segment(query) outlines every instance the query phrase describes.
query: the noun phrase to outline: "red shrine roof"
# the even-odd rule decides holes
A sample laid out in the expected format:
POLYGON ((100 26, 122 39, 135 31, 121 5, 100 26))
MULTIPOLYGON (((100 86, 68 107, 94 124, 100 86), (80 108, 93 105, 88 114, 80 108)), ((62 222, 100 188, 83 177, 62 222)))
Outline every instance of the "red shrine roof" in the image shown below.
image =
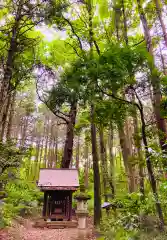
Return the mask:
POLYGON ((38 185, 41 189, 42 190, 73 190, 75 191, 79 186, 78 170, 76 169, 40 169, 38 185))

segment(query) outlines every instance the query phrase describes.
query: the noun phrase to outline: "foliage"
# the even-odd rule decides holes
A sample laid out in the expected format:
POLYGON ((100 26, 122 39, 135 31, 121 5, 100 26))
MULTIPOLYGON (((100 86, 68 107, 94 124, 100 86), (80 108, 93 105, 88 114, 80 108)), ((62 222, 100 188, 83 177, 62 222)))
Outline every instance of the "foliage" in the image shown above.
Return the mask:
POLYGON ((88 193, 84 192, 77 192, 74 196, 75 199, 80 200, 87 200, 91 199, 91 197, 88 193))
POLYGON ((2 143, 1 141, 0 146, 0 184, 2 190, 6 182, 7 184, 8 179, 12 179, 15 175, 16 171, 16 169, 20 166, 22 158, 25 153, 26 152, 21 149, 16 148, 12 142, 8 143, 2 143), (6 171, 7 169, 7 173, 6 171))
POLYGON ((141 199, 141 195, 138 193, 131 193, 133 194, 123 195, 119 197, 121 198, 117 198, 110 202, 115 206, 116 210, 110 212, 110 217, 104 215, 101 225, 101 230, 104 234, 106 239, 122 239, 120 240, 129 239, 142 239, 141 236, 149 235, 153 231, 156 237, 158 230, 158 221, 154 214, 155 214, 154 201, 152 194, 147 194, 149 195, 146 199, 141 199))
POLYGON ((4 200, 3 199, 4 203, 1 207, 1 211, 0 211, 2 216, 1 225, 10 225, 13 218, 17 216, 18 215, 24 216, 32 214, 33 210, 38 208, 38 200, 39 202, 42 195, 33 183, 30 183, 24 180, 14 180, 16 181, 8 182, 5 189, 7 196, 4 200))

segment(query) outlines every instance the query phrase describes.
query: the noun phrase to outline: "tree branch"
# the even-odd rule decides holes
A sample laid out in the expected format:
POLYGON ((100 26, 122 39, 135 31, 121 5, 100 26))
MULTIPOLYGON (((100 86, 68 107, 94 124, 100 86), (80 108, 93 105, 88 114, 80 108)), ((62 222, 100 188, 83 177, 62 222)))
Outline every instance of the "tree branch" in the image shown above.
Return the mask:
POLYGON ((64 19, 68 24, 71 28, 73 34, 76 36, 81 50, 83 50, 82 43, 79 36, 78 35, 75 31, 75 30, 72 24, 68 19, 63 16, 64 19))
POLYGON ((97 86, 102 93, 108 96, 113 98, 114 99, 123 102, 121 103, 132 105, 136 107, 141 111, 140 105, 134 102, 129 101, 118 97, 119 96, 116 96, 112 93, 110 94, 104 91, 98 84, 97 82, 97 86))
POLYGON ((57 117, 61 119, 67 124, 69 123, 69 119, 68 121, 64 116, 59 115, 58 112, 61 114, 62 113, 58 110, 54 111, 55 110, 51 109, 47 101, 43 100, 40 95, 38 91, 38 84, 36 80, 36 92, 38 97, 40 101, 44 103, 51 112, 53 112, 53 114, 57 116, 57 117))
POLYGON ((98 45, 96 41, 97 40, 93 40, 95 46, 98 54, 100 57, 100 50, 98 45))

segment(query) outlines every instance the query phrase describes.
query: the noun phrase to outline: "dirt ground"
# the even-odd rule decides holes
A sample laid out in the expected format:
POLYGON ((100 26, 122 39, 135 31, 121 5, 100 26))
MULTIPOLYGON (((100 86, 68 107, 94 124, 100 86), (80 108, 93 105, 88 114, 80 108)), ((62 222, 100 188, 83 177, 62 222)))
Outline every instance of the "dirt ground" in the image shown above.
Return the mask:
POLYGON ((89 221, 88 227, 85 231, 76 229, 75 228, 67 229, 44 229, 34 228, 33 226, 33 222, 30 220, 24 220, 21 224, 17 222, 14 222, 12 227, 0 231, 0 240, 94 240, 96 239, 93 233, 93 229, 92 224, 90 218, 89 221))

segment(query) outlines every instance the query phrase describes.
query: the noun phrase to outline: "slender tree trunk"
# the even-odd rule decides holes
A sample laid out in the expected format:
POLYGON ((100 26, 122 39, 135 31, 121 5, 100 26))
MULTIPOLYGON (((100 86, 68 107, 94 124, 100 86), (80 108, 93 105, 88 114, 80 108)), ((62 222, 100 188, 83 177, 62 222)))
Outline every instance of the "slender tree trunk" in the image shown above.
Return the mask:
POLYGON ((94 222, 95 226, 98 226, 100 224, 101 214, 101 201, 100 184, 100 177, 99 166, 99 162, 97 150, 96 132, 96 129, 94 121, 94 106, 92 103, 91 108, 91 133, 92 151, 93 164, 94 180, 94 222))
POLYGON ((44 165, 45 169, 47 166, 47 162, 48 158, 47 160, 48 154, 48 138, 49 140, 48 133, 45 137, 45 142, 44 155, 44 165))
MULTIPOLYGON (((139 175, 140 191, 141 195, 142 193, 142 198, 143 198, 145 193, 144 186, 144 171, 143 167, 144 161, 142 154, 141 139, 140 140, 139 126, 137 112, 135 107, 134 112, 133 118, 134 128, 134 137, 136 149, 139 161, 139 175)), ((133 96, 133 102, 135 102, 135 97, 133 93, 132 98, 133 96)))
POLYGON ((80 147, 80 135, 78 135, 77 140, 76 153, 76 169, 79 169, 79 161, 80 147))
POLYGON ((28 177, 27 175, 28 180, 29 180, 33 179, 31 178, 33 171, 33 166, 31 166, 35 163, 32 161, 32 151, 34 148, 34 141, 35 135, 33 131, 33 134, 32 134, 30 142, 31 142, 31 149, 32 147, 31 153, 29 157, 29 164, 28 175, 27 173, 28 177))
POLYGON ((113 199, 115 195, 115 186, 114 182, 115 170, 114 160, 113 151, 113 127, 111 122, 109 130, 108 142, 109 154, 110 169, 109 174, 109 183, 112 193, 113 199))
POLYGON ((7 141, 10 141, 11 140, 12 128, 14 114, 15 100, 16 94, 16 90, 14 93, 13 91, 12 99, 10 107, 9 117, 8 119, 7 130, 6 137, 7 141))
MULTIPOLYGON (((90 108, 91 129, 91 133, 92 153, 93 162, 94 184, 94 225, 96 226, 100 225, 101 213, 101 200, 100 183, 100 179, 99 162, 97 148, 96 129, 95 122, 94 124, 95 111, 95 107, 93 103, 91 103, 90 108)), ((90 0, 87 3, 87 10, 89 17, 89 36, 90 56, 90 60, 92 60, 93 56, 93 46, 94 38, 93 27, 93 23, 92 19, 93 19, 92 5, 92 1, 90 0)), ((95 86, 93 84, 93 90, 95 86)))
POLYGON ((57 166, 58 160, 58 125, 56 126, 55 139, 55 143, 54 150, 55 162, 55 166, 57 166))
POLYGON ((69 168, 72 158, 73 153, 73 149, 74 133, 74 129, 76 118, 77 108, 77 104, 75 101, 71 106, 70 115, 69 113, 70 117, 68 124, 67 125, 66 139, 65 143, 63 156, 61 166, 63 168, 69 168))
POLYGON ((85 134, 84 149, 84 157, 85 161, 84 168, 84 177, 85 189, 88 189, 89 183, 89 166, 90 168, 89 163, 89 149, 88 142, 86 138, 86 134, 85 134))
POLYGON ((164 75, 167 75, 167 70, 165 61, 164 57, 162 53, 161 44, 159 43, 160 57, 162 65, 162 67, 164 75))
MULTIPOLYGON (((129 192, 131 193, 135 191, 135 187, 134 174, 133 169, 131 163, 129 163, 129 160, 131 156, 131 152, 129 148, 128 143, 124 130, 122 126, 118 126, 119 135, 120 141, 120 147, 121 145, 123 159, 126 173, 128 177, 129 192)), ((128 134, 127 132, 126 134, 128 134)))
POLYGON ((164 40, 166 46, 167 48, 167 35, 165 23, 164 23, 162 14, 161 1, 162 0, 154 0, 154 1, 156 8, 157 15, 160 22, 163 34, 164 40))
POLYGON ((53 130, 54 122, 55 121, 51 120, 50 133, 49 143, 48 156, 48 168, 52 168, 52 156, 53 142, 53 130))
POLYGON ((107 187, 108 175, 107 166, 106 151, 104 141, 104 136, 103 131, 101 128, 99 131, 100 148, 101 162, 102 175, 103 179, 103 189, 105 201, 106 202, 108 201, 107 192, 107 187))
POLYGON ((11 102, 12 97, 10 93, 7 98, 6 105, 5 103, 3 113, 2 115, 1 128, 0 141, 3 141, 4 136, 5 132, 5 127, 6 129, 8 115, 11 103, 11 102))
POLYGON ((163 214, 160 202, 158 195, 156 181, 154 174, 152 165, 150 157, 150 154, 148 148, 148 144, 146 134, 146 126, 144 116, 143 106, 141 102, 138 97, 138 100, 140 104, 140 109, 139 107, 141 121, 142 127, 142 137, 145 149, 146 163, 147 168, 150 182, 151 186, 155 201, 157 211, 160 221, 160 227, 163 231, 164 229, 164 221, 163 214))
POLYGON ((17 52, 17 32, 19 27, 20 21, 22 17, 21 13, 22 7, 21 0, 18 4, 18 7, 16 15, 14 21, 11 33, 11 37, 7 54, 7 59, 4 72, 4 76, 2 82, 0 93, 0 111, 1 115, 3 113, 4 105, 5 102, 8 95, 8 94, 11 90, 10 82, 12 78, 12 73, 15 53, 17 52))
MULTIPOLYGON (((150 54, 152 57, 152 61, 149 62, 149 64, 151 75, 151 82, 153 89, 153 103, 154 111, 156 119, 159 137, 159 139, 160 145, 162 150, 167 150, 166 139, 167 134, 166 129, 165 119, 161 116, 160 108, 161 100, 160 81, 159 77, 156 71, 154 70, 156 69, 154 61, 153 50, 152 42, 151 38, 147 21, 144 11, 142 7, 141 0, 137 0, 138 8, 139 13, 141 21, 143 26, 145 39, 147 45, 147 49, 150 54)), ((165 163, 165 166, 167 166, 167 163, 165 163)))
POLYGON ((89 185, 89 172, 88 159, 85 159, 84 170, 84 181, 85 189, 88 189, 89 185))
POLYGON ((40 139, 41 141, 40 137, 38 137, 36 143, 36 152, 35 156, 34 169, 34 178, 33 176, 34 180, 37 179, 38 169, 39 158, 40 150, 40 139))
MULTIPOLYGON (((139 132, 138 125, 137 112, 135 108, 134 112, 135 110, 133 117, 134 128, 135 142, 137 152, 139 159, 139 169, 140 185, 140 191, 144 197, 144 178, 142 162, 143 158, 142 160, 141 147, 141 141, 139 139, 139 132)), ((122 11, 123 15, 124 31, 124 39, 127 46, 128 46, 128 38, 127 29, 128 31, 127 24, 127 20, 125 8, 124 4, 124 0, 120 0, 122 1, 122 11)), ((133 93, 132 95, 133 101, 135 101, 135 97, 133 93)))
POLYGON ((41 142, 40 140, 41 144, 39 156, 40 167, 41 167, 42 159, 44 147, 44 141, 43 136, 41 136, 42 138, 41 142))
POLYGON ((47 168, 51 168, 52 166, 52 140, 50 135, 49 141, 48 154, 48 161, 47 168))
POLYGON ((122 6, 123 21, 124 25, 124 39, 127 46, 128 46, 128 36, 127 32, 128 30, 127 23, 126 12, 125 11, 124 0, 121 0, 122 6))
POLYGON ((27 133, 28 126, 29 120, 29 116, 25 116, 25 117, 22 130, 21 135, 21 141, 20 146, 23 147, 25 145, 27 133))

